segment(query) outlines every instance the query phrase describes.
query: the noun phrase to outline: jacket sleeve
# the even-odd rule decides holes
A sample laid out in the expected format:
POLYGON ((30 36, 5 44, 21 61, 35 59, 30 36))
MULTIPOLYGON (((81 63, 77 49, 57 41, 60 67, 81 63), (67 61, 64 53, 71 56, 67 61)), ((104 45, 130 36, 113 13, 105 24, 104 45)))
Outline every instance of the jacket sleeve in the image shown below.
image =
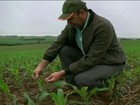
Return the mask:
POLYGON ((110 25, 102 24, 104 25, 102 25, 99 27, 98 28, 94 34, 96 35, 96 37, 94 41, 91 45, 89 50, 88 53, 79 60, 73 63, 68 67, 66 71, 70 71, 69 70, 73 73, 76 74, 90 69, 98 64, 103 57, 107 51, 111 43, 112 39, 114 35, 113 27, 110 25))
POLYGON ((69 27, 66 26, 59 36, 58 36, 56 41, 53 42, 50 46, 45 52, 43 58, 43 59, 47 60, 51 62, 54 60, 61 49, 67 42, 67 35, 68 33, 67 28, 69 27))

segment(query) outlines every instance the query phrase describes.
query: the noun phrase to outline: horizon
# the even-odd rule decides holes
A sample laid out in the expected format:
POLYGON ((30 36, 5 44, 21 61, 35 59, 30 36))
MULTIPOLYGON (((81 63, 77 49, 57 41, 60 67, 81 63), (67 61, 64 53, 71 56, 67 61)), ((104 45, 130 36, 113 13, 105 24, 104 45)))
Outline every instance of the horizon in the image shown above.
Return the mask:
MULTIPOLYGON (((43 34, 45 35, 32 35, 34 34, 30 35, 29 34, 27 35, 14 35, 10 34, 12 35, 0 35, 0 37, 16 37, 14 36, 21 37, 47 37, 45 36, 53 37, 57 37, 57 35, 49 35, 43 34)), ((120 39, 140 39, 140 37, 123 37, 122 38, 121 36, 116 38, 120 39)))

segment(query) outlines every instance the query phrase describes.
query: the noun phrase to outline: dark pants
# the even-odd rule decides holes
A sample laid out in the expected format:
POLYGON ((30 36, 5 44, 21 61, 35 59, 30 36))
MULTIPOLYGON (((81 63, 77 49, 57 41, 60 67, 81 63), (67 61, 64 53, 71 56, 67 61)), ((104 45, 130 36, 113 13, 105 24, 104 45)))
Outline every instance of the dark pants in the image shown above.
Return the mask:
MULTIPOLYGON (((124 67, 124 65, 98 65, 84 72, 80 73, 76 75, 72 74, 69 74, 65 75, 65 79, 67 83, 75 85, 82 87, 83 86, 87 86, 92 88, 93 87, 103 87, 105 85, 105 81, 109 78, 113 76, 117 76, 117 75, 121 74, 124 67)), ((59 54, 59 57, 62 64, 62 66, 64 69, 68 67, 70 64, 80 59, 83 55, 80 49, 79 48, 69 47, 71 46, 66 46, 62 48, 59 54)))

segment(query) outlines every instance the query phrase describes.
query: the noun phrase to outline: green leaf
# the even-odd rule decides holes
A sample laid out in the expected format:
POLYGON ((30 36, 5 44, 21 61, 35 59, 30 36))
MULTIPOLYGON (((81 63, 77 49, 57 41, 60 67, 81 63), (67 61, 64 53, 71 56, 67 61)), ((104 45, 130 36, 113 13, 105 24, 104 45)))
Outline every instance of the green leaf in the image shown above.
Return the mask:
POLYGON ((44 100, 46 97, 50 95, 51 94, 45 91, 42 91, 41 93, 37 98, 40 102, 44 100))
POLYGON ((25 92, 23 96, 27 99, 28 103, 28 105, 36 105, 34 101, 30 98, 28 94, 25 92))
POLYGON ((55 101, 55 104, 58 105, 66 105, 66 98, 64 96, 63 89, 58 89, 57 94, 55 93, 51 93, 51 98, 52 96, 53 101, 55 101))
POLYGON ((1 90, 6 94, 10 95, 10 90, 8 85, 1 79, 0 80, 0 90, 1 90))

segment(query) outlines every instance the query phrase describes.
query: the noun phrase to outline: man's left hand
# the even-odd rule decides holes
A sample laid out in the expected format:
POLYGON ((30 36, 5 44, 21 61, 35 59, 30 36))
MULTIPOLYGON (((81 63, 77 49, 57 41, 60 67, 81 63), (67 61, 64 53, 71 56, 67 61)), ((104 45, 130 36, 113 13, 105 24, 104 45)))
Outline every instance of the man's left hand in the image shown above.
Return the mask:
POLYGON ((64 77, 65 73, 65 71, 63 70, 61 71, 55 72, 48 76, 45 80, 48 82, 55 82, 59 80, 64 77))

